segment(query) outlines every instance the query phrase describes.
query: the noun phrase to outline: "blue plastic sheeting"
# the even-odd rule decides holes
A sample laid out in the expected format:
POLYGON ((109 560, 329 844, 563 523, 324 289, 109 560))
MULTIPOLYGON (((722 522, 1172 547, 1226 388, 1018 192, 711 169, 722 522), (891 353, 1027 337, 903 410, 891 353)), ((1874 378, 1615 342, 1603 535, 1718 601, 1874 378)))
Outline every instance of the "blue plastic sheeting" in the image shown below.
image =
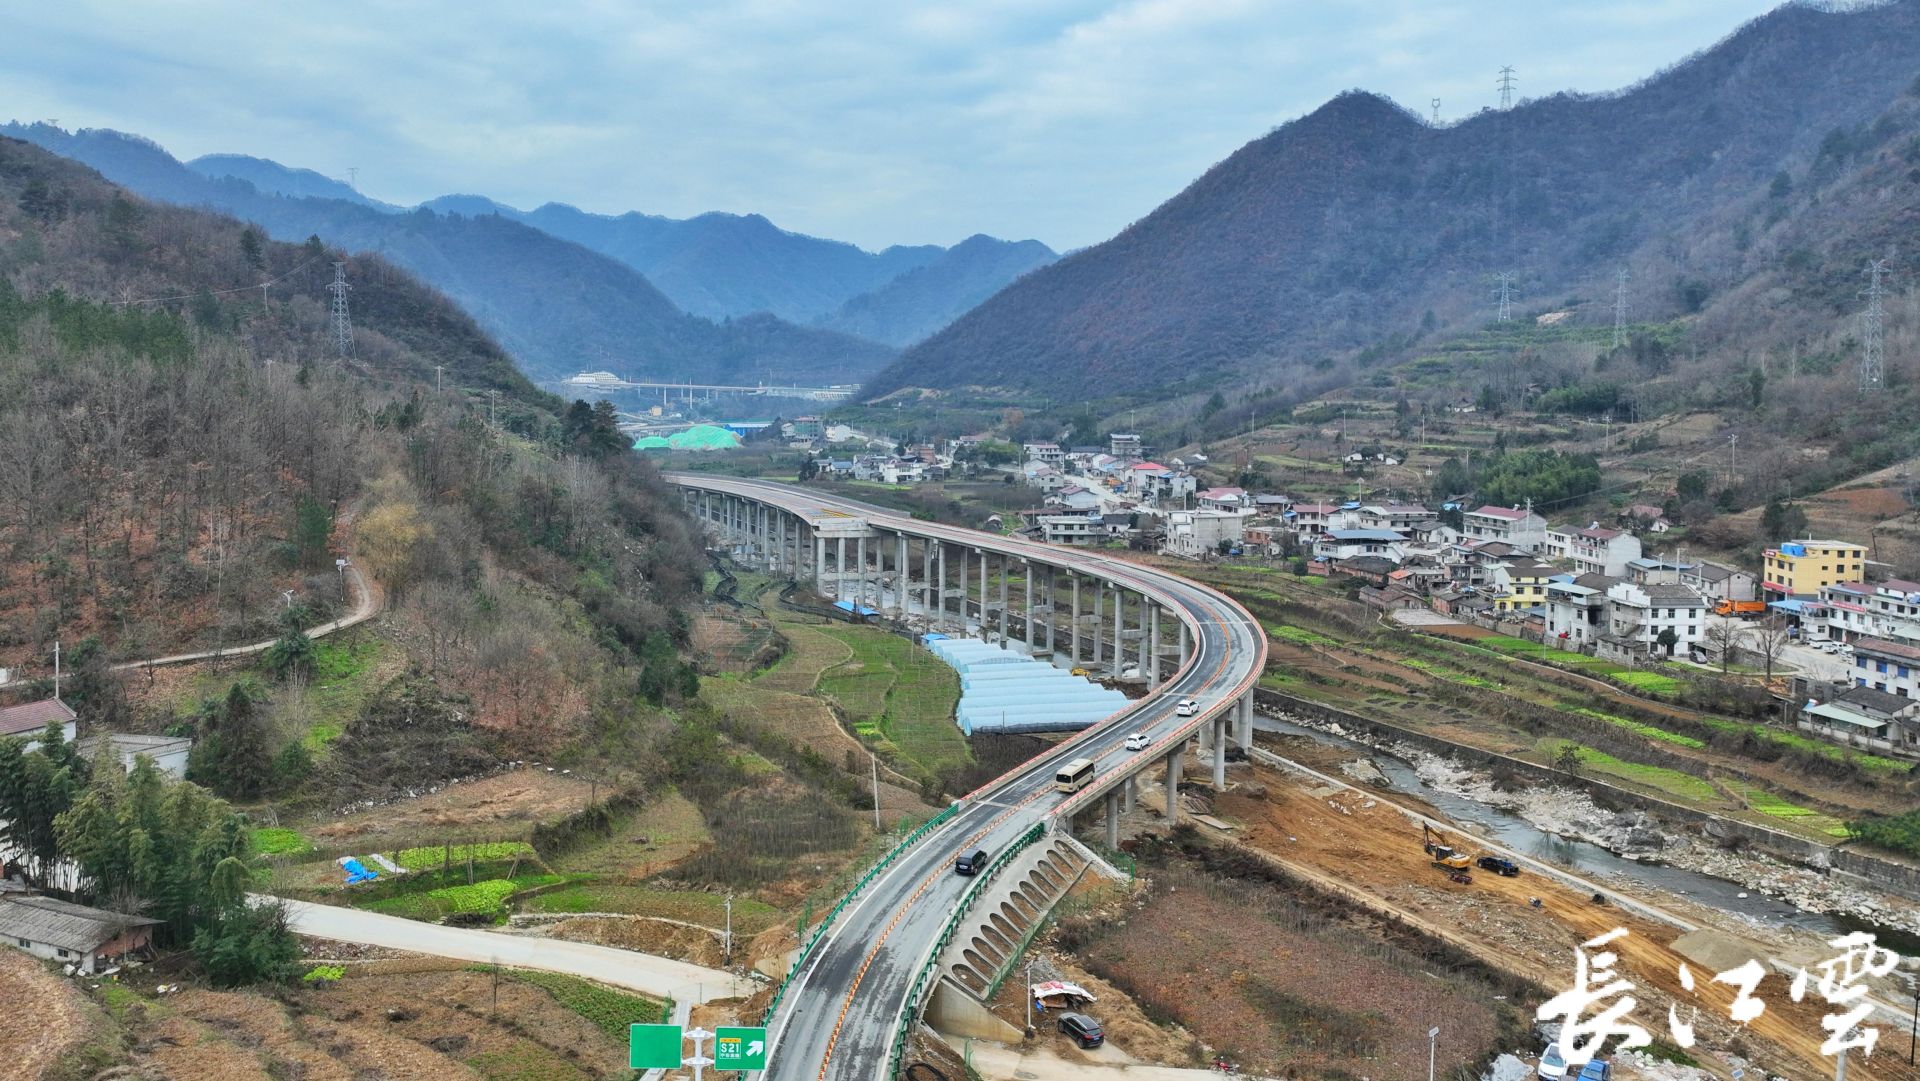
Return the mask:
POLYGON ((848 601, 838 601, 833 604, 836 609, 860 616, 870 616, 879 614, 878 610, 848 601))
POLYGON ((962 693, 955 717, 963 732, 1043 732, 1080 730, 1100 721, 1128 705, 1126 696, 1025 654, 973 639, 957 639, 928 635, 921 641, 960 674, 962 693))
POLYGON ((368 869, 356 859, 351 857, 342 857, 338 862, 346 873, 346 884, 354 884, 379 878, 377 873, 368 869))

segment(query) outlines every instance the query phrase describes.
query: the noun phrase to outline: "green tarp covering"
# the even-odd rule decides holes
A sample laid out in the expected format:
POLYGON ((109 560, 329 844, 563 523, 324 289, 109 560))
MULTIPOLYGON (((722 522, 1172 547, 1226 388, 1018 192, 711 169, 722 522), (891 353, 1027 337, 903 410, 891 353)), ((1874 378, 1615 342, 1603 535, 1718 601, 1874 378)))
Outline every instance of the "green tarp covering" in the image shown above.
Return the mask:
POLYGON ((632 448, 636 450, 663 449, 692 450, 722 450, 737 447, 742 442, 739 436, 726 429, 711 425, 698 425, 668 437, 650 436, 637 440, 632 448))

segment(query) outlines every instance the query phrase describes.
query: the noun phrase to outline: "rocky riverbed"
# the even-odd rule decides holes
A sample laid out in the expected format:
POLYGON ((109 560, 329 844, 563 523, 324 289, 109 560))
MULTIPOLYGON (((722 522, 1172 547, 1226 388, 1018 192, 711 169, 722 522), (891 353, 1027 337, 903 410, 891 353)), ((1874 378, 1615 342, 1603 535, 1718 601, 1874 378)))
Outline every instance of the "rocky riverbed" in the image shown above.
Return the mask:
MULTIPOLYGON (((1421 780, 1433 788, 1518 815, 1544 832, 1597 845, 1629 859, 1658 862, 1730 881, 1808 912, 1842 914, 1909 933, 1920 934, 1920 904, 1836 880, 1817 869, 1722 845, 1713 835, 1710 823, 1699 833, 1673 829, 1642 811, 1615 813, 1598 806, 1584 791, 1567 787, 1532 784, 1508 791, 1496 786, 1489 772, 1468 768, 1418 747, 1347 731, 1341 726, 1283 714, 1289 723, 1329 733, 1388 753, 1413 765, 1421 780)), ((1364 782, 1386 779, 1371 764, 1342 769, 1351 777, 1364 782)))

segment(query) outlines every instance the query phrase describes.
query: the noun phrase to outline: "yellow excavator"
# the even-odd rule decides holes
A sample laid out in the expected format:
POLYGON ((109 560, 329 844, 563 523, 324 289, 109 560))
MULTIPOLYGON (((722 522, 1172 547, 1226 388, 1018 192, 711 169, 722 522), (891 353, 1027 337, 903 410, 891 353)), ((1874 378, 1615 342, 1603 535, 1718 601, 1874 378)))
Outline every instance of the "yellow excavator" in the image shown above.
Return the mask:
POLYGON ((1469 855, 1441 842, 1439 834, 1435 833, 1429 825, 1422 823, 1423 848, 1432 859, 1435 865, 1450 871, 1464 871, 1469 867, 1471 859, 1469 855))

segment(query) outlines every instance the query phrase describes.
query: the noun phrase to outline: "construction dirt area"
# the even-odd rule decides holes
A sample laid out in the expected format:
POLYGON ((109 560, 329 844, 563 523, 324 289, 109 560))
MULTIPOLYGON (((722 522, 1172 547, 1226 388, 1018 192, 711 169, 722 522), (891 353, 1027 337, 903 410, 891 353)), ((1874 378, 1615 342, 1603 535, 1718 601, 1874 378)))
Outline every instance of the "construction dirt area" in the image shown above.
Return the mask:
MULTIPOLYGON (((1197 831, 1210 847, 1252 854, 1291 878, 1396 920, 1551 994, 1573 987, 1576 946, 1621 928, 1628 933, 1606 946, 1619 956, 1616 972, 1636 986, 1633 1020, 1669 1044, 1668 1006, 1696 1027, 1699 1043, 1689 1054, 1715 1076, 1732 1077, 1735 1067, 1794 1079, 1828 1077, 1835 1060, 1820 1053, 1823 1016, 1835 1010, 1811 987, 1799 1004, 1789 998, 1791 973, 1839 953, 1808 933, 1766 931, 1735 917, 1663 895, 1624 893, 1612 882, 1603 889, 1607 903, 1595 903, 1593 887, 1571 885, 1528 866, 1513 878, 1473 869, 1470 883, 1452 882, 1423 849, 1421 828, 1393 800, 1425 813, 1428 809, 1405 796, 1340 787, 1285 769, 1253 764, 1233 768, 1234 789, 1214 799, 1214 816, 1234 829, 1197 831), (1727 1019, 1736 991, 1711 979, 1751 957, 1769 968, 1754 994, 1766 1009, 1743 1030, 1727 1019), (1674 917, 1672 922, 1633 909, 1635 900, 1674 917), (1682 966, 1693 974, 1694 990, 1682 988, 1682 966)), ((1881 1051, 1868 1059, 1856 1053, 1847 1065, 1854 1078, 1915 1079, 1920 1073, 1906 1063, 1906 1017, 1881 1009, 1868 1022, 1881 1027, 1881 1051)), ((1337 753, 1303 739, 1262 740, 1281 755, 1326 756, 1337 753)), ((1470 835, 1457 833, 1446 840, 1476 856, 1483 851, 1470 835)), ((1190 945, 1196 952, 1209 948, 1202 938, 1190 945)), ((1213 903, 1195 894, 1191 903, 1213 903)))

